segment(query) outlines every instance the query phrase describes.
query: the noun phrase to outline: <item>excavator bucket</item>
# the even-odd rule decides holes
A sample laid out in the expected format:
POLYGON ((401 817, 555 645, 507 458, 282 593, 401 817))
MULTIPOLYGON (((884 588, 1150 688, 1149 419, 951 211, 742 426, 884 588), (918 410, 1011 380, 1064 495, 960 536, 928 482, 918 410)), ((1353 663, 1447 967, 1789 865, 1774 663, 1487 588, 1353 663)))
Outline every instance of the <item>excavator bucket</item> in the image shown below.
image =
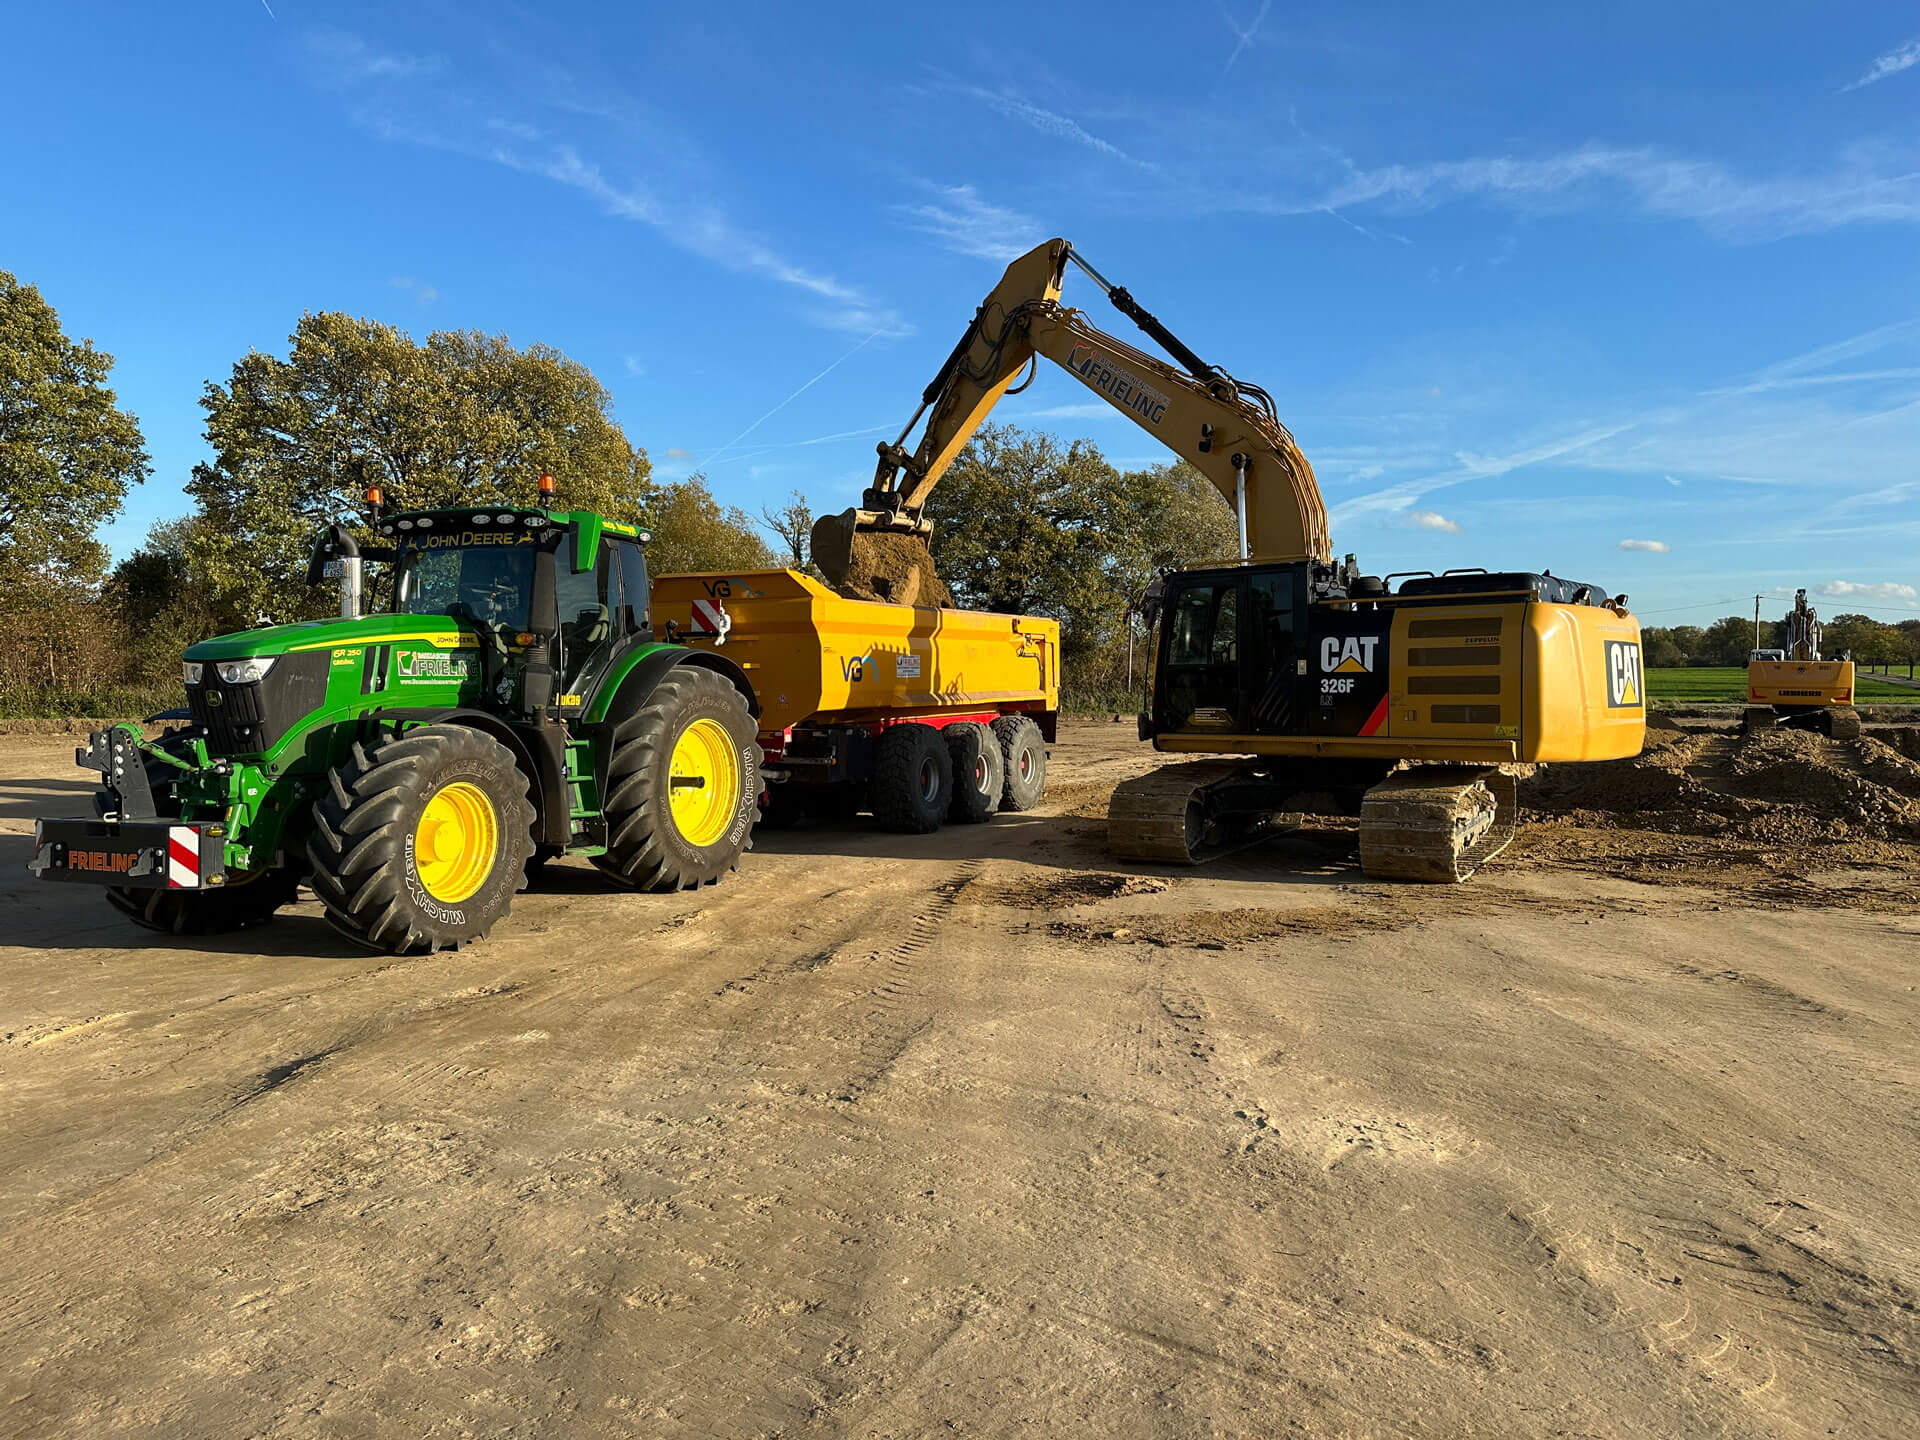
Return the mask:
POLYGON ((839 514, 818 517, 811 532, 811 557, 834 591, 851 598, 922 607, 944 607, 951 604, 951 595, 936 573, 924 532, 885 527, 874 513, 851 509, 839 514))

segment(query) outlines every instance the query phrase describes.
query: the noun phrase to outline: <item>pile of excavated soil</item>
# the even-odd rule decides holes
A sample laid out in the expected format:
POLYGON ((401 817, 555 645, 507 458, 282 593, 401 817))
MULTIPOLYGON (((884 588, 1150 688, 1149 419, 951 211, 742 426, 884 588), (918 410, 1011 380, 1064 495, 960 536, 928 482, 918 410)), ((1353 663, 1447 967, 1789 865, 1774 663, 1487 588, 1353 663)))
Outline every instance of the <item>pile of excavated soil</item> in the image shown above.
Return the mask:
POLYGON ((891 532, 854 532, 851 511, 838 515, 821 517, 812 529, 811 556, 834 591, 848 598, 904 605, 939 608, 952 604, 951 594, 936 572, 926 544, 919 537, 891 532))
POLYGON ((1812 887, 1823 903, 1878 910, 1907 891, 1920 867, 1920 762, 1920 729, 1902 726, 1843 742, 1798 729, 1749 733, 1650 729, 1642 755, 1622 761, 1544 767, 1520 782, 1524 823, 1509 860, 1578 866, 1651 883, 1731 886, 1752 903, 1810 900, 1799 880, 1812 872, 1854 868, 1869 878, 1837 886, 1823 879, 1812 887))
POLYGON ((1544 767, 1521 782, 1521 802, 1524 808, 1581 824, 1746 839, 1777 844, 1855 838, 1912 842, 1920 839, 1920 764, 1873 735, 1841 742, 1806 731, 1781 729, 1747 734, 1701 733, 1650 729, 1644 753, 1628 760, 1544 767))

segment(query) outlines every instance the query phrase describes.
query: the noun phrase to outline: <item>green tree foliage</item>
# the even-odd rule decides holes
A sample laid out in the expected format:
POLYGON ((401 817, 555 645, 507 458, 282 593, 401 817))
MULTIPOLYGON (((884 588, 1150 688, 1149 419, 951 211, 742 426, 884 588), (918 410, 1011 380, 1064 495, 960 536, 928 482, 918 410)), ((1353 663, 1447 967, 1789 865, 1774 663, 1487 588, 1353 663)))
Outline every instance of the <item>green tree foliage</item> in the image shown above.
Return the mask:
POLYGON ((99 579, 106 553, 94 538, 95 529, 119 511, 129 486, 149 475, 149 459, 135 418, 118 407, 116 394, 106 383, 114 357, 95 349, 91 340, 69 341, 55 312, 35 288, 0 269, 0 584, 14 586, 30 575, 87 583, 99 579))
POLYGON ((1674 668, 1684 666, 1687 662, 1687 656, 1667 634, 1648 631, 1643 633, 1644 662, 1650 668, 1674 668))
POLYGON ((196 467, 189 488, 204 523, 187 541, 188 567, 221 606, 240 613, 264 611, 280 618, 325 611, 327 599, 304 586, 304 569, 314 536, 327 523, 360 515, 367 486, 379 484, 392 508, 422 508, 484 501, 535 504, 539 473, 551 470, 560 484, 559 504, 644 524, 652 492, 650 462, 610 417, 611 396, 585 367, 545 345, 517 349, 504 337, 472 332, 435 332, 420 344, 395 327, 334 312, 303 314, 286 359, 254 351, 235 364, 228 384, 208 383, 202 399, 214 460, 196 467))
POLYGON ((935 523, 932 544, 936 567, 961 605, 1007 612, 1049 615, 1063 622, 1063 649, 1079 689, 1104 690, 1126 684, 1128 640, 1136 625, 1134 611, 1150 580, 1165 570, 1228 558, 1236 550, 1234 522, 1225 501, 1203 475, 1181 462, 1121 473, 1089 440, 1062 445, 1051 436, 1004 425, 983 426, 936 489, 928 508, 935 523))
POLYGON ((1706 658, 1704 663, 1717 666, 1746 666, 1753 647, 1754 629, 1751 619, 1735 616, 1728 616, 1714 622, 1705 632, 1701 652, 1706 658))
POLYGON ((0 615, 10 642, 0 656, 0 687, 17 694, 58 690, 74 676, 111 668, 116 638, 100 623, 93 604, 108 554, 94 532, 121 509, 128 487, 147 478, 150 462, 135 418, 119 408, 115 393, 106 383, 114 360, 87 340, 68 339, 55 312, 37 289, 0 270, 0 615))
POLYGON ((808 557, 813 516, 811 504, 802 492, 795 488, 787 503, 779 507, 763 507, 759 524, 775 539, 774 551, 778 564, 818 576, 808 557))
POLYGON ((775 568, 783 563, 757 534, 752 519, 742 509, 721 506, 712 495, 703 474, 696 472, 685 480, 660 487, 653 502, 650 524, 653 536, 646 549, 650 574, 661 575, 720 570, 751 570, 775 568))
POLYGON ((178 674, 181 651, 207 636, 243 628, 248 619, 220 606, 193 577, 188 558, 189 548, 202 536, 206 522, 195 515, 155 523, 142 545, 113 568, 103 596, 125 636, 131 681, 145 685, 172 684, 178 674))

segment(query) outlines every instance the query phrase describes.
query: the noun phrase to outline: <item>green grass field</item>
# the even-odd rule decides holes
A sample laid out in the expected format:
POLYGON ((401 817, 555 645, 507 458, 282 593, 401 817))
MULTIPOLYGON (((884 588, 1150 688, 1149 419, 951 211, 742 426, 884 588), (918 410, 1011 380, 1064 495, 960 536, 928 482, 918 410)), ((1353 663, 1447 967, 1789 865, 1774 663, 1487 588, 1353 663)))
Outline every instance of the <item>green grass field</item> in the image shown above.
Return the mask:
MULTIPOLYGON (((1698 668, 1656 668, 1647 670, 1647 686, 1650 699, 1657 704, 1672 706, 1703 704, 1744 704, 1746 697, 1746 673, 1743 667, 1702 667, 1698 668)), ((1887 683, 1856 671, 1856 702, 1864 704, 1920 704, 1920 690, 1887 683)))

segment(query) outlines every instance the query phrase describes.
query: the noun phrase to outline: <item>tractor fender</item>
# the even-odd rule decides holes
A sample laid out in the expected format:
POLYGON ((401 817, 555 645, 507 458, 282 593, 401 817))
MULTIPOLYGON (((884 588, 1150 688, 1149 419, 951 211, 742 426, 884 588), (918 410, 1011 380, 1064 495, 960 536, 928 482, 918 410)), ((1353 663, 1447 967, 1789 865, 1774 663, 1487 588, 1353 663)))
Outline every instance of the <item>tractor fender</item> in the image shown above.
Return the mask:
POLYGON ((638 710, 669 671, 677 665, 692 665, 710 669, 722 675, 740 691, 755 719, 759 717, 762 708, 744 670, 732 660, 706 651, 674 646, 661 646, 643 655, 615 682, 612 694, 603 705, 597 695, 591 710, 592 721, 612 727, 638 710))
POLYGON ((621 676, 611 681, 613 690, 604 703, 597 694, 589 711, 596 752, 596 779, 603 793, 611 738, 619 724, 643 707, 660 682, 677 666, 694 666, 714 671, 728 680, 744 697, 751 713, 757 721, 762 709, 744 669, 729 659, 703 650, 663 645, 640 656, 621 676))
POLYGON ((506 746, 513 755, 517 765, 529 778, 538 831, 542 844, 566 846, 571 840, 564 770, 564 744, 531 745, 526 733, 494 714, 473 708, 450 708, 384 711, 377 717, 382 723, 458 725, 482 731, 506 746))

